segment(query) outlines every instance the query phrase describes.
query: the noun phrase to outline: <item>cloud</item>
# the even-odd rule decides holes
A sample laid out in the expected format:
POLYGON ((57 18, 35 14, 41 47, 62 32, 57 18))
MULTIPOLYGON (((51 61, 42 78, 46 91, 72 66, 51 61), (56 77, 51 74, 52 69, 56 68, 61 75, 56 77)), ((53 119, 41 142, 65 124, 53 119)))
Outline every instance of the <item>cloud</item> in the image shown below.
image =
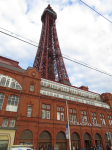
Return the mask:
MULTIPOLYGON (((96 67, 112 74, 111 68, 112 64, 112 34, 111 36, 112 28, 112 24, 100 16, 82 3, 77 0, 54 0, 49 2, 52 7, 57 14, 56 27, 60 46, 62 53, 81 61, 96 67)), ((8 1, 9 0, 0 0, 0 21, 1 19, 0 27, 4 28, 17 34, 27 38, 39 43, 40 36, 42 27, 41 16, 44 10, 48 5, 45 0, 15 0, 17 1, 12 0, 8 1)), ((91 91, 101 93, 108 92, 112 92, 112 77, 107 76, 72 62, 65 59, 64 60, 71 83, 75 86, 79 86, 83 85, 88 86, 91 91)), ((36 54, 37 48, 35 47, 0 33, 0 54, 20 62, 20 66, 25 69, 29 66, 33 66, 34 59, 36 54)), ((105 1, 107 0, 93 0, 95 1, 84 0, 85 4, 86 3, 112 21, 112 0, 105 1)))

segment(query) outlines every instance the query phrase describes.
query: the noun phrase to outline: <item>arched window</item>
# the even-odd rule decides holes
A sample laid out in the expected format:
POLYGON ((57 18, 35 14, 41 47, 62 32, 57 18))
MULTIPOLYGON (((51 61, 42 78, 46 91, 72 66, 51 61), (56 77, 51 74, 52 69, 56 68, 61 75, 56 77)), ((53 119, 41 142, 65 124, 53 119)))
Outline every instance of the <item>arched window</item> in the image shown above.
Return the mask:
POLYGON ((32 144, 33 138, 32 132, 31 131, 26 129, 27 130, 25 130, 21 133, 20 140, 20 144, 24 144, 22 145, 27 144, 32 144))
POLYGON ((0 109, 1 111, 2 107, 5 96, 3 93, 0 93, 0 109))
POLYGON ((17 108, 19 100, 19 97, 15 95, 10 95, 8 98, 8 103, 7 104, 6 111, 10 111, 17 112, 17 108), (12 108, 12 106, 13 106, 13 107, 12 108))
POLYGON ((17 81, 12 78, 8 76, 2 75, 0 73, 0 86, 3 86, 15 89, 20 90, 22 89, 20 85, 17 81))

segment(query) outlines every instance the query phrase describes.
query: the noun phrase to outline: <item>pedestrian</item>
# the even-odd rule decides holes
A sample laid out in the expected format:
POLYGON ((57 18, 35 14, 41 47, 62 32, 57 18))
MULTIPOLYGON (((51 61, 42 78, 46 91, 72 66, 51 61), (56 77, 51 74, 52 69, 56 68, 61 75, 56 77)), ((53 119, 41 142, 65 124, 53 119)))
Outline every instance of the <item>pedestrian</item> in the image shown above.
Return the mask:
POLYGON ((52 150, 52 146, 50 146, 50 150, 52 150))
POLYGON ((43 150, 43 146, 42 146, 40 150, 43 150))
POLYGON ((75 146, 73 144, 73 150, 75 150, 75 146))
POLYGON ((76 150, 77 150, 77 146, 76 145, 76 150))
POLYGON ((97 150, 96 144, 93 149, 93 150, 97 150))
POLYGON ((111 146, 111 150, 112 150, 112 144, 111 146))
POLYGON ((50 146, 49 144, 48 150, 50 150, 50 146))

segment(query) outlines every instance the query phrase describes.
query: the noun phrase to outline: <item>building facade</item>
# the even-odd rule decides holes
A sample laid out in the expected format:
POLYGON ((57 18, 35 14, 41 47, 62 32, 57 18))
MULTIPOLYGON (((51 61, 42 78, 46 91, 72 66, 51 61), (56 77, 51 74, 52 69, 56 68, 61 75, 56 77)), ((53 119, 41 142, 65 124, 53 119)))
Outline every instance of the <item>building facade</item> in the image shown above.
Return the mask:
POLYGON ((71 147, 72 149, 74 145, 76 149, 85 148, 92 148, 96 145, 102 145, 103 149, 106 149, 106 145, 111 145, 110 134, 112 135, 112 93, 106 93, 100 94, 89 91, 88 87, 82 86, 78 88, 67 83, 57 81, 49 80, 51 79, 42 78, 40 72, 34 67, 28 67, 26 71, 20 67, 16 61, 2 57, 0 57, 0 149, 4 147, 7 149, 13 144, 18 145, 18 144, 22 145, 27 144, 33 144, 33 148, 40 150, 42 146, 48 150, 49 145, 53 150, 55 145, 58 145, 59 150, 69 149, 69 140, 70 138, 71 147), (68 140, 67 132, 67 125, 69 124, 70 136, 68 140))

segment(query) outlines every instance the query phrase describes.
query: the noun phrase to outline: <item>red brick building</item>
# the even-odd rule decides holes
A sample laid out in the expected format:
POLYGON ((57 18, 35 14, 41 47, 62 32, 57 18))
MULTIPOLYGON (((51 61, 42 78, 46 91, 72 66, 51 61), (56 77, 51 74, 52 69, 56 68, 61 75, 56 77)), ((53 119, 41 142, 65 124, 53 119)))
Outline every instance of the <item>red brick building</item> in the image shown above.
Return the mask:
POLYGON ((2 57, 0 57, 0 144, 10 147, 11 144, 33 144, 33 148, 34 147, 39 150, 42 146, 48 150, 49 145, 54 149, 54 145, 58 145, 60 150, 69 149, 69 141, 66 137, 66 125, 68 125, 68 121, 69 118, 70 129, 70 133, 71 147, 75 146, 77 149, 87 147, 92 148, 96 145, 102 145, 104 150, 106 148, 106 144, 111 142, 109 139, 109 134, 112 133, 112 94, 109 93, 99 94, 89 91, 88 87, 82 86, 78 88, 73 86, 50 80, 42 78, 39 72, 35 68, 29 67, 25 70, 20 67, 16 61, 2 57), (67 109, 68 111, 68 119, 67 118, 67 109))

